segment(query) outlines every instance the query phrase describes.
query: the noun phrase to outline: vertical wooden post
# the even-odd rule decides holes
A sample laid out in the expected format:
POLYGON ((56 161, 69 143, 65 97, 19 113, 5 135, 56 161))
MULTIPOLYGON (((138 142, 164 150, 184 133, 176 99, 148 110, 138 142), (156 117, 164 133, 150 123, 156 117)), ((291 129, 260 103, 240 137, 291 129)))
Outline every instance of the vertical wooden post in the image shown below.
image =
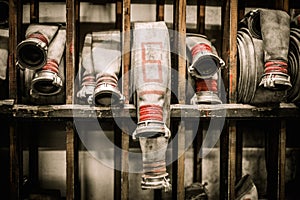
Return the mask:
POLYGON ((284 200, 285 198, 285 174, 286 156, 286 122, 285 120, 281 120, 280 130, 279 134, 278 157, 278 163, 279 167, 278 172, 279 172, 278 183, 279 198, 280 200, 284 200))
POLYGON ((286 11, 288 14, 289 12, 289 0, 276 0, 275 3, 275 9, 278 9, 286 11))
MULTIPOLYGON (((79 0, 66 0, 66 78, 65 76, 66 84, 66 104, 72 104, 74 100, 74 85, 75 67, 78 62, 78 47, 77 43, 79 15, 79 0)), ((69 200, 78 199, 79 186, 78 185, 78 158, 77 137, 76 133, 74 129, 72 121, 67 121, 66 124, 66 174, 66 186, 66 199, 69 200)))
MULTIPOLYGON (((123 2, 122 17, 122 67, 123 85, 122 90, 125 97, 125 104, 129 104, 129 81, 130 59, 130 21, 130 16, 131 12, 130 9, 131 1, 129 0, 124 0, 123 2)), ((129 172, 128 174, 129 168, 129 157, 128 153, 129 149, 129 135, 125 132, 123 130, 122 134, 122 138, 121 145, 123 151, 122 152, 121 160, 122 166, 122 173, 121 175, 122 179, 121 188, 122 186, 121 195, 121 200, 125 200, 129 199, 129 172)), ((124 126, 125 128, 125 123, 124 126)))
POLYGON ((193 157, 193 182, 201 182, 202 180, 202 157, 199 153, 201 146, 201 145, 203 141, 203 123, 201 123, 201 124, 198 128, 195 139, 194 138, 193 144, 194 148, 193 157))
POLYGON ((75 58, 77 51, 75 43, 77 42, 76 37, 77 39, 76 26, 76 18, 78 17, 74 16, 79 13, 76 13, 76 0, 66 0, 66 104, 72 104, 73 100, 74 86, 74 82, 75 62, 75 58))
MULTIPOLYGON (((38 151, 38 143, 37 145, 38 139, 37 140, 38 135, 36 127, 37 129, 37 124, 34 124, 34 122, 30 122, 29 125, 30 134, 31 138, 29 146, 29 178, 32 184, 32 188, 36 188, 38 186, 39 176, 39 167, 38 162, 39 164, 38 151)), ((30 23, 38 23, 39 21, 39 1, 35 0, 30 0, 30 23)))
POLYGON ((165 0, 156 0, 156 21, 164 21, 164 10, 165 0))
POLYGON ((9 0, 9 54, 8 69, 9 77, 8 75, 9 83, 9 98, 14 99, 16 104, 18 101, 18 91, 17 84, 18 72, 16 64, 16 48, 18 43, 21 39, 21 34, 19 33, 22 33, 21 27, 22 23, 22 14, 23 12, 21 8, 22 8, 22 1, 20 0, 9 0))
POLYGON ((11 123, 10 126, 9 130, 10 138, 10 199, 12 200, 21 199, 22 195, 23 174, 22 152, 21 143, 21 138, 19 134, 17 129, 17 125, 15 123, 11 123))
POLYGON ((66 199, 69 200, 79 199, 78 195, 79 191, 78 180, 78 158, 77 135, 74 130, 73 124, 71 121, 67 121, 66 124, 66 171, 67 169, 66 176, 66 199))
POLYGON ((39 21, 39 1, 35 0, 30 0, 30 23, 38 23, 39 21))
MULTIPOLYGON (((186 83, 186 40, 186 0, 176 0, 174 6, 174 15, 173 19, 174 29, 175 34, 174 35, 174 49, 177 54, 175 57, 174 64, 178 66, 178 98, 179 104, 186 104, 186 89, 185 91, 186 83)), ((178 144, 173 148, 177 149, 177 155, 173 155, 178 157, 177 164, 177 168, 176 173, 172 176, 177 176, 176 180, 176 184, 173 183, 173 189, 177 193, 173 192, 174 198, 181 200, 185 200, 184 176, 185 167, 184 169, 185 156, 185 121, 181 120, 179 124, 178 133, 177 132, 178 140, 178 144)))
MULTIPOLYGON (((228 101, 230 103, 236 103, 237 97, 237 35, 238 6, 238 0, 225 0, 222 9, 222 29, 223 33, 222 50, 222 57, 226 63, 226 67, 223 71, 222 76, 226 91, 227 91, 228 101)), ((221 168, 223 168, 221 172, 222 177, 220 179, 220 199, 234 199, 235 193, 234 195, 236 165, 236 121, 229 121, 227 129, 221 134, 228 134, 228 137, 224 136, 225 141, 222 140, 221 143, 230 145, 226 148, 221 144, 221 168), (224 168, 223 164, 226 164, 227 171, 224 168), (226 163, 223 162, 228 158, 226 163)))
POLYGON ((198 0, 197 3, 197 33, 204 34, 205 34, 205 10, 206 0, 198 0))

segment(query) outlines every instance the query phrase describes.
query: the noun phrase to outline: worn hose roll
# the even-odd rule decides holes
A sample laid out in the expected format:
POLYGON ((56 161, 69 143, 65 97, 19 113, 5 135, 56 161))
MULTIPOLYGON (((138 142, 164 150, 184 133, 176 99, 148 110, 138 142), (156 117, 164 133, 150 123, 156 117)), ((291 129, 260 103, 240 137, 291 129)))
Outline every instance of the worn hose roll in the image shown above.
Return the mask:
POLYGON ((297 105, 300 101, 300 85, 299 87, 300 81, 300 33, 300 29, 298 28, 293 27, 290 31, 290 42, 289 46, 288 63, 289 69, 291 76, 291 82, 293 86, 293 87, 288 90, 287 95, 286 101, 289 102, 297 103, 297 105))
POLYGON ((34 70, 42 68, 47 62, 47 58, 48 48, 60 27, 59 25, 52 25, 34 24, 30 24, 26 31, 25 36, 25 40, 24 40, 17 45, 17 63, 22 69, 26 68, 34 70))
POLYGON ((92 34, 88 33, 89 34, 86 34, 82 50, 81 57, 81 63, 80 70, 82 70, 82 77, 80 80, 81 87, 79 91, 77 93, 77 97, 85 102, 89 104, 93 104, 93 97, 95 86, 95 75, 92 57, 92 34))
POLYGON ((3 1, 1 0, 0 3, 0 26, 2 25, 6 25, 8 24, 9 14, 9 6, 7 1, 3 1))
POLYGON ((147 23, 135 23, 133 29, 132 59, 133 79, 133 91, 135 91, 135 103, 137 110, 138 125, 133 135, 133 139, 138 138, 141 146, 144 172, 141 183, 142 189, 161 189, 170 190, 170 185, 168 175, 166 168, 166 151, 170 135, 170 131, 168 127, 170 118, 170 102, 171 92, 170 90, 171 76, 170 42, 168 30, 164 22, 151 22, 147 23))
POLYGON ((8 29, 0 29, 0 79, 2 80, 6 80, 7 73, 8 59, 8 41, 9 33, 8 29))
POLYGON ((59 67, 59 65, 63 56, 65 48, 66 38, 66 30, 64 29, 60 29, 57 34, 56 36, 51 43, 48 50, 47 57, 47 61, 45 65, 40 69, 35 72, 34 77, 31 84, 32 92, 33 93, 35 93, 39 95, 54 95, 60 92, 62 88, 64 80, 64 69, 59 67))
POLYGON ((276 91, 267 89, 263 87, 259 87, 259 83, 264 72, 263 66, 264 62, 263 45, 263 41, 260 39, 254 38, 250 32, 247 28, 239 28, 237 35, 237 61, 238 69, 238 84, 237 99, 239 103, 257 104, 280 103, 284 98, 286 94, 286 90, 280 91, 276 91))
POLYGON ((96 79, 96 84, 94 94, 94 100, 96 105, 101 105, 105 106, 122 104, 124 101, 124 97, 121 93, 118 87, 118 77, 120 72, 121 62, 120 31, 104 31, 102 32, 93 32, 92 35, 93 40, 92 45, 92 55, 93 63, 96 79))

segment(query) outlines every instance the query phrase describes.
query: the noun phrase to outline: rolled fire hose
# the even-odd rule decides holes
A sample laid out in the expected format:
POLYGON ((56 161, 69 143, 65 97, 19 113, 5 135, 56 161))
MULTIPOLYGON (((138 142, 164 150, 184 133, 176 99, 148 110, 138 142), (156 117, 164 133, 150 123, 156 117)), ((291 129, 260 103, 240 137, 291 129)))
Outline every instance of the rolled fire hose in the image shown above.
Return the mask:
POLYGON ((268 89, 275 90, 285 90, 291 87, 290 78, 288 71, 288 53, 289 45, 290 23, 290 16, 285 12, 280 10, 262 9, 256 9, 246 14, 244 19, 241 21, 240 25, 246 27, 250 33, 253 38, 261 39, 263 42, 264 68, 264 72, 262 76, 260 81, 259 86, 264 87, 268 89))
POLYGON ((7 71, 8 59, 8 41, 9 33, 8 29, 0 29, 0 79, 2 80, 6 80, 7 71))
POLYGON ((168 30, 165 22, 150 22, 148 23, 135 23, 133 27, 132 62, 133 78, 133 91, 135 91, 135 96, 138 122, 137 127, 133 135, 133 139, 139 139, 142 152, 143 166, 143 172, 141 184, 142 189, 161 189, 170 190, 170 185, 168 175, 166 168, 166 151, 170 135, 170 131, 168 127, 170 118, 170 104, 171 90, 170 92, 171 76, 170 43, 168 30))
POLYGON ((222 102, 218 96, 218 86, 217 82, 218 76, 218 72, 221 68, 225 66, 225 62, 219 57, 215 48, 207 38, 206 36, 198 34, 187 34, 186 39, 187 48, 190 56, 191 64, 188 68, 189 73, 195 80, 195 84, 196 92, 194 96, 191 100, 191 104, 200 104, 205 103, 218 104, 222 102))
POLYGON ((34 77, 31 83, 32 93, 36 93, 38 95, 48 95, 46 96, 54 95, 60 92, 63 86, 64 80, 64 69, 62 65, 59 65, 63 56, 65 50, 66 36, 66 29, 60 29, 55 37, 51 43, 48 50, 47 57, 47 61, 45 65, 40 69, 35 71, 34 77))
POLYGON ((88 33, 85 37, 81 55, 81 65, 79 69, 83 71, 79 74, 82 74, 82 78, 80 78, 80 82, 81 86, 80 90, 77 93, 77 97, 85 102, 89 104, 93 104, 93 97, 95 86, 95 75, 92 57, 92 34, 88 33))
POLYGON ((30 24, 26 31, 25 35, 25 39, 17 45, 17 64, 23 69, 27 68, 34 70, 42 68, 47 62, 47 56, 48 48, 60 27, 59 25, 52 25, 34 24, 30 24))
POLYGON ((252 11, 252 14, 246 14, 244 19, 241 21, 237 36, 238 60, 238 102, 254 104, 279 103, 283 100, 289 87, 291 87, 290 78, 287 67, 288 44, 287 46, 285 41, 289 41, 289 32, 285 26, 290 27, 284 23, 286 23, 286 14, 281 11, 278 11, 278 16, 276 11, 263 9, 252 11), (271 34, 267 27, 274 31, 275 27, 278 29, 278 33, 282 31, 284 36, 279 36, 276 34, 271 34), (279 23, 278 21, 281 16, 284 19, 279 23), (260 31, 259 27, 264 27, 260 31), (259 23, 259 25, 253 23, 259 23))
POLYGON ((300 100, 300 86, 299 88, 300 80, 300 29, 295 27, 292 27, 290 31, 290 41, 289 50, 288 61, 289 69, 291 76, 291 83, 294 86, 287 91, 287 96, 286 100, 287 102, 291 102, 299 104, 300 100))
POLYGON ((124 102, 124 98, 120 91, 118 87, 118 78, 120 70, 121 64, 121 54, 120 31, 104 31, 102 32, 92 32, 92 55, 94 70, 96 78, 96 84, 94 94, 94 100, 96 105, 101 105, 105 106, 122 104, 124 102))
POLYGON ((6 25, 8 24, 9 14, 9 8, 8 1, 5 1, 1 0, 0 3, 0 26, 2 25, 6 25))

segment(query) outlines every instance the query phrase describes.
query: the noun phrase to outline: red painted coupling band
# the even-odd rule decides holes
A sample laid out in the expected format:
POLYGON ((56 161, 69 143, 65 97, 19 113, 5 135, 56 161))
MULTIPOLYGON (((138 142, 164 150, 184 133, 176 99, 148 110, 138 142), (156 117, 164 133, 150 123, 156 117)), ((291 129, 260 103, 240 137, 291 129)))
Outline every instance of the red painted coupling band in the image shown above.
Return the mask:
POLYGON ((139 113, 140 118, 139 120, 140 122, 144 121, 149 120, 163 121, 163 110, 162 106, 157 105, 153 104, 147 104, 149 105, 144 105, 140 106, 139 113))
POLYGON ((112 85, 113 87, 117 87, 118 83, 117 85, 118 80, 117 76, 113 74, 97 74, 96 77, 96 86, 98 86, 102 84, 102 83, 106 83, 112 85))
POLYGON ((39 33, 34 33, 30 34, 27 38, 35 38, 40 40, 46 44, 47 47, 48 45, 48 40, 43 34, 39 33))
POLYGON ((159 161, 153 162, 148 162, 144 161, 143 164, 143 170, 145 174, 161 174, 166 173, 166 162, 163 160, 159 161))
POLYGON ((217 80, 211 78, 209 79, 196 79, 196 92, 205 91, 210 91, 217 92, 217 80))
POLYGON ((43 70, 48 70, 53 72, 57 74, 58 74, 59 70, 59 65, 57 61, 53 59, 49 59, 46 64, 42 69, 43 70))
POLYGON ((83 86, 86 85, 94 85, 95 83, 95 77, 91 75, 87 75, 83 77, 81 85, 83 86))
POLYGON ((264 71, 265 73, 280 72, 287 74, 288 72, 287 68, 288 66, 286 62, 282 61, 269 61, 267 62, 266 62, 264 67, 265 67, 264 71))
POLYGON ((191 49, 191 52, 193 57, 197 55, 198 53, 203 52, 201 53, 207 52, 211 53, 212 51, 212 49, 210 45, 204 43, 200 43, 196 45, 191 49))

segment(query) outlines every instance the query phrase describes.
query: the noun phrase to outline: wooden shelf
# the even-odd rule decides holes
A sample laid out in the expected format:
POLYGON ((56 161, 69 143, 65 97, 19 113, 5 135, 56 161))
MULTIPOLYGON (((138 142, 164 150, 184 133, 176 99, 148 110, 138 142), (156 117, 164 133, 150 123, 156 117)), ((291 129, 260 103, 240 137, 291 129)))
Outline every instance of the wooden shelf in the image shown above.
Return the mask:
MULTIPOLYGON (((82 118, 105 118, 103 119, 117 118, 136 117, 136 110, 134 105, 130 104, 126 104, 122 107, 103 107, 84 105, 73 104, 57 105, 39 105, 39 106, 19 104, 14 104, 14 100, 2 100, 0 103, 0 115, 6 115, 13 118, 24 119, 41 119, 48 120, 59 119, 82 118)), ((244 104, 230 104, 208 105, 189 105, 175 104, 171 105, 171 117, 176 119, 183 118, 212 118, 210 117, 218 118, 225 117, 228 119, 237 119, 235 120, 251 119, 255 120, 262 119, 295 118, 300 118, 300 108, 292 103, 282 103, 277 106, 256 106, 244 104)))

